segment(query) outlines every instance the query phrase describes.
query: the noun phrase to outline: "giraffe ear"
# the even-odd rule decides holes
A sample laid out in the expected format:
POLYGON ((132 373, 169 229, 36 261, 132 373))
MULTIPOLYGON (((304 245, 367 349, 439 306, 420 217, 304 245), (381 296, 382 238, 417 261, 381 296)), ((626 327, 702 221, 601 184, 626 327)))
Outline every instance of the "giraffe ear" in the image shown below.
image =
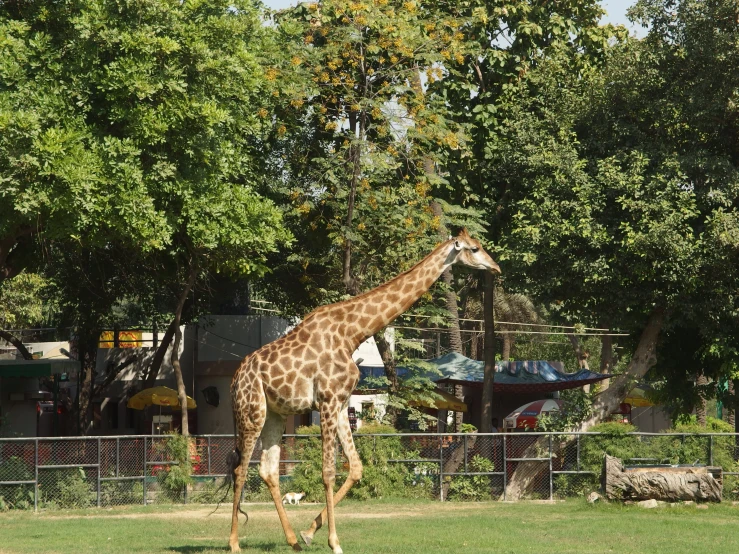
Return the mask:
POLYGON ((459 240, 455 240, 454 243, 455 250, 459 251, 462 249, 462 245, 459 240))
POLYGON ((459 234, 460 237, 464 239, 469 239, 471 238, 466 229, 467 228, 462 228, 459 234))

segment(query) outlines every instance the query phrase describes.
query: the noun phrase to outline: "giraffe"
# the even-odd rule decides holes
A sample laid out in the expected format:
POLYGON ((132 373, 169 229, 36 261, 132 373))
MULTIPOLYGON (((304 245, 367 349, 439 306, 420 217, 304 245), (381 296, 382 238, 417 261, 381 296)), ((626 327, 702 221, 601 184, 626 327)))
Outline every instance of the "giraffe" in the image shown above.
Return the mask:
POLYGON ((346 406, 361 374, 351 356, 359 344, 388 324, 410 307, 451 264, 460 263, 468 267, 500 273, 498 265, 466 231, 462 230, 458 236, 445 241, 409 270, 376 288, 345 301, 317 308, 286 335, 246 356, 233 377, 231 391, 237 435, 236 457, 231 461, 234 468, 234 497, 229 545, 232 552, 239 552, 238 517, 240 498, 254 446, 261 435, 262 447, 259 474, 268 486, 288 543, 296 552, 301 550, 282 503, 279 487, 280 444, 287 416, 316 410, 320 413, 322 449, 322 473, 327 504, 308 529, 300 533, 304 543, 310 545, 317 530, 327 521, 329 530, 328 543, 334 554, 342 554, 335 526, 334 508, 362 475, 362 465, 353 441, 346 406), (335 494, 335 441, 337 436, 349 462, 349 476, 335 494))

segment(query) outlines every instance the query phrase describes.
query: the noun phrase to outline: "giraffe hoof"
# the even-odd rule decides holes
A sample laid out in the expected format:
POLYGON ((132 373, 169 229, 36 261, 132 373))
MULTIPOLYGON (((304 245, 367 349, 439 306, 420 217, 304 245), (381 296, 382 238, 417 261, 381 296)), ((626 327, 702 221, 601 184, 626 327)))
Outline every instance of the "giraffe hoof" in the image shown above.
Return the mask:
POLYGON ((230 550, 232 553, 236 553, 241 551, 239 544, 237 543, 233 544, 233 543, 228 546, 230 546, 230 550))
POLYGON ((293 551, 297 552, 301 552, 302 550, 301 546, 296 542, 292 546, 293 551))
POLYGON ((309 546, 311 545, 313 538, 312 536, 308 534, 304 531, 300 531, 300 535, 306 545, 309 546))
POLYGON ((337 546, 333 548, 333 554, 343 554, 343 551, 341 547, 339 546, 337 546))

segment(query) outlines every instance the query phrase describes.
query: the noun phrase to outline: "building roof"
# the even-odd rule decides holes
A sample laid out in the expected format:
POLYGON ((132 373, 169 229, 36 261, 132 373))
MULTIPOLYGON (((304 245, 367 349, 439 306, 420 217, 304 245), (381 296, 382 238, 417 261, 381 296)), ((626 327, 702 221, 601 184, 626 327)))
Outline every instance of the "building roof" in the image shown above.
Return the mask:
POLYGON ((59 374, 72 372, 80 369, 80 362, 67 359, 49 359, 17 360, 0 360, 0 377, 47 377, 53 374, 59 374))

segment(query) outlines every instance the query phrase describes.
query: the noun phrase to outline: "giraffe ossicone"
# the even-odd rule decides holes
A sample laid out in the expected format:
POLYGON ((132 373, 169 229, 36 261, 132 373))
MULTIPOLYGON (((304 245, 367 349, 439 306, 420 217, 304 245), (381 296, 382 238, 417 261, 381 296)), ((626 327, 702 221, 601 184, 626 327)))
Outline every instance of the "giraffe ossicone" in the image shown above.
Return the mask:
POLYGON ((361 374, 351 357, 359 344, 394 320, 424 294, 448 266, 458 264, 499 274, 500 267, 466 231, 462 230, 457 237, 451 237, 409 270, 374 289, 345 301, 319 307, 286 335, 246 356, 233 377, 231 390, 237 437, 238 465, 235 471, 232 522, 229 544, 233 553, 239 551, 238 520, 240 498, 252 453, 258 438, 262 437, 262 451, 259 473, 269 488, 288 543, 298 552, 301 548, 286 515, 279 489, 280 446, 286 417, 318 410, 321 421, 323 477, 327 504, 308 530, 299 533, 308 546, 317 530, 327 521, 329 529, 328 543, 334 554, 342 553, 335 527, 334 508, 362 475, 362 464, 353 442, 346 406, 361 374), (349 461, 349 476, 335 493, 335 440, 337 436, 349 461))

